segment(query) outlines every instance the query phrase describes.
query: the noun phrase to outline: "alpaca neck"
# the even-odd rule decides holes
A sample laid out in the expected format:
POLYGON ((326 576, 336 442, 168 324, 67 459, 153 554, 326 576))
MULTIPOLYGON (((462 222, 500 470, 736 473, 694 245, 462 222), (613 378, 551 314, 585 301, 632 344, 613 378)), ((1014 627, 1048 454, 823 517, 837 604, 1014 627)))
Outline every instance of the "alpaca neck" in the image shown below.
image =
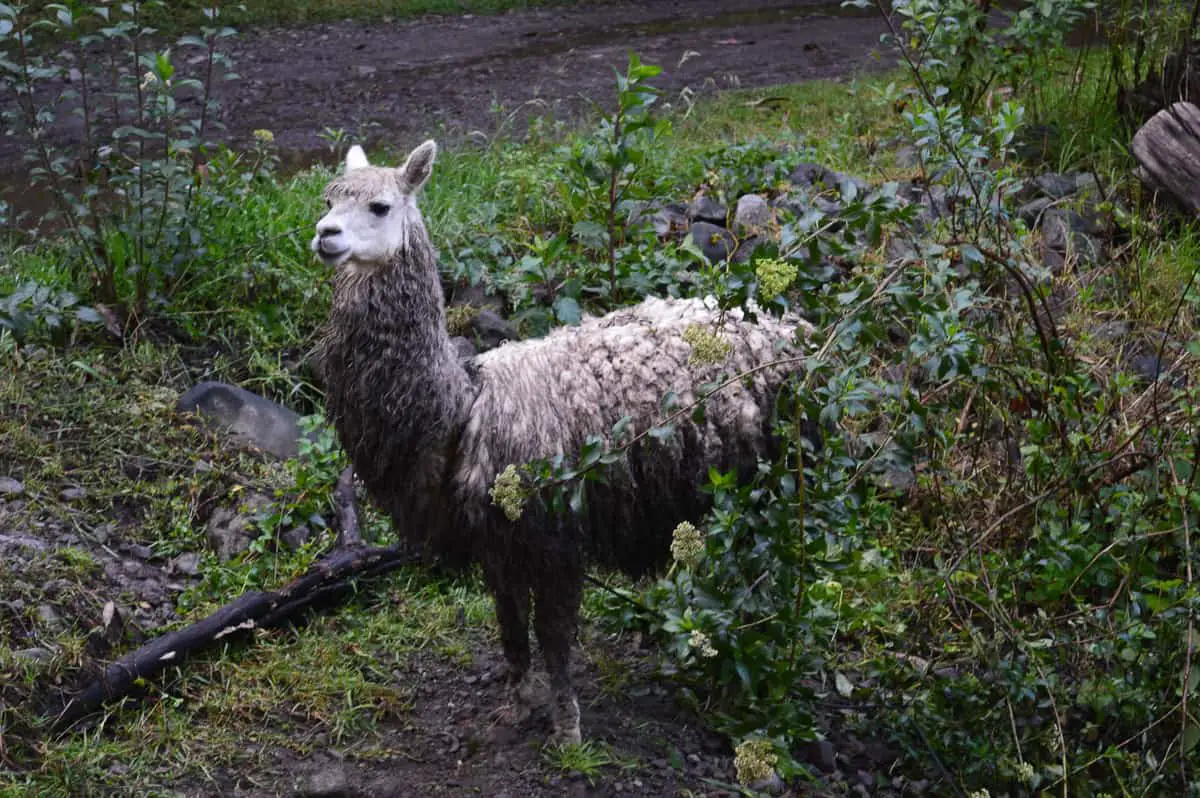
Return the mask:
POLYGON ((329 413, 360 474, 366 482, 404 477, 407 465, 440 453, 449 458, 475 391, 446 330, 444 300, 434 254, 423 227, 417 225, 388 265, 373 271, 342 270, 336 279, 329 334, 324 354, 329 413))

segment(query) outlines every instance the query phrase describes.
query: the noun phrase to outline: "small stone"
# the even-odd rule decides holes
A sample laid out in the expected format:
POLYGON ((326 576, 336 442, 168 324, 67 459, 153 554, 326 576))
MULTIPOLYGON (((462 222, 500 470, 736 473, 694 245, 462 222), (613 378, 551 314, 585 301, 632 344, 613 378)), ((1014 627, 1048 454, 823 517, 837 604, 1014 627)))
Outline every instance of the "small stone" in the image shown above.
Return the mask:
POLYGON ((725 260, 732 255, 736 247, 736 242, 733 235, 726 229, 705 221, 699 221, 692 224, 690 234, 693 242, 701 251, 710 262, 717 263, 725 260))
POLYGON ((373 66, 365 65, 361 65, 356 68, 356 73, 359 78, 367 78, 376 74, 377 68, 373 66))
POLYGON ((1049 197, 1039 197, 1023 204, 1017 209, 1016 214, 1018 218, 1025 222, 1027 226, 1032 226, 1036 224, 1044 212, 1054 204, 1055 200, 1049 197))
POLYGON ((1033 185, 1044 195, 1052 199, 1061 199, 1076 193, 1076 180, 1073 176, 1055 173, 1045 173, 1034 178, 1033 185))
POLYGON ((209 545, 221 561, 225 562, 248 548, 250 543, 258 534, 255 524, 255 515, 270 504, 270 499, 260 494, 255 493, 248 496, 235 508, 219 508, 213 512, 207 527, 207 537, 209 545))
POLYGON ((16 650, 12 652, 13 657, 19 660, 23 660, 35 662, 46 662, 52 659, 53 655, 51 651, 42 647, 34 647, 24 649, 16 650))
POLYGON ((731 259, 736 263, 744 263, 750 260, 756 250, 765 243, 764 237, 758 235, 754 235, 742 240, 739 244, 731 259))
POLYGON ((333 764, 318 771, 309 777, 305 786, 300 790, 300 794, 306 798, 339 798, 350 795, 350 784, 343 767, 338 764, 333 764))
POLYGON ((195 576, 199 571, 201 559, 200 553, 196 552, 186 552, 172 559, 168 570, 190 576, 195 576))
POLYGON ((734 229, 741 234, 763 232, 770 228, 773 214, 770 206, 765 198, 756 194, 747 194, 739 198, 735 212, 734 229))
POLYGON ((656 211, 651 219, 656 235, 661 238, 666 238, 681 234, 688 230, 689 225, 685 207, 678 204, 670 204, 656 211))
POLYGON ((471 319, 470 328, 480 349, 484 351, 495 348, 505 341, 519 339, 519 334, 514 326, 494 311, 486 308, 481 310, 471 319))
POLYGON ((728 211, 726 207, 707 195, 699 195, 689 205, 687 211, 688 218, 694 221, 702 221, 724 226, 728 217, 728 211))
POLYGON ((310 540, 312 536, 312 530, 307 526, 301 525, 284 532, 281 538, 285 546, 293 550, 298 549, 310 540))
POLYGON ((1101 194, 1100 186, 1094 174, 1082 172, 1075 175, 1075 194, 1080 197, 1085 197, 1098 198, 1101 194))
POLYGON ((76 486, 71 486, 61 491, 59 495, 60 500, 64 502, 70 502, 77 501, 84 498, 87 495, 83 488, 76 486))
POLYGON ((129 554, 142 560, 149 560, 154 556, 151 547, 143 544, 131 544, 128 548, 129 554))
POLYGON ((62 619, 56 610, 51 606, 47 604, 41 604, 36 608, 35 613, 38 622, 50 628, 61 628, 62 624, 62 619))
POLYGON ((194 473, 204 473, 211 472, 213 468, 212 464, 208 461, 204 459, 199 459, 194 463, 193 468, 194 473))
POLYGON ((832 743, 827 740, 819 740, 809 743, 806 747, 806 759, 825 773, 832 773, 836 768, 836 751, 832 743))
POLYGON ((0 496, 7 497, 21 496, 24 492, 24 485, 19 481, 11 477, 4 476, 0 478, 0 496))

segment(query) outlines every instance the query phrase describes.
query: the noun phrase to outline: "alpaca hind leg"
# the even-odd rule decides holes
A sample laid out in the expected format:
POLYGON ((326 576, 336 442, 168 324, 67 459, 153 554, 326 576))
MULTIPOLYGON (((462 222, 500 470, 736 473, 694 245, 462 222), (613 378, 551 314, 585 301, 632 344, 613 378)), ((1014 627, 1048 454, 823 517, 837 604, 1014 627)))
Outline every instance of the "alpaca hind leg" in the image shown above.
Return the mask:
POLYGON ((568 568, 568 573, 562 573, 548 583, 537 584, 534 591, 534 626, 545 660, 550 682, 552 719, 554 728, 553 743, 581 743, 580 714, 578 700, 571 683, 570 670, 570 649, 577 632, 577 620, 582 590, 582 574, 568 568))

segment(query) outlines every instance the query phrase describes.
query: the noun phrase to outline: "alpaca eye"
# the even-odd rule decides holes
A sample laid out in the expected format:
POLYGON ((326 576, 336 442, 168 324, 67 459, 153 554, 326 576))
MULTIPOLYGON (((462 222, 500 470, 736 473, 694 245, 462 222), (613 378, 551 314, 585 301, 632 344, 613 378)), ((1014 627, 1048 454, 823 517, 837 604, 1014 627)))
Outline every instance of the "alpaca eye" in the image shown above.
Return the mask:
POLYGON ((385 203, 379 202, 373 202, 369 204, 369 209, 371 213, 378 217, 383 217, 387 215, 391 206, 385 203))
POLYGON ((332 208, 332 201, 326 198, 325 202, 326 208, 329 210, 333 209, 332 208))

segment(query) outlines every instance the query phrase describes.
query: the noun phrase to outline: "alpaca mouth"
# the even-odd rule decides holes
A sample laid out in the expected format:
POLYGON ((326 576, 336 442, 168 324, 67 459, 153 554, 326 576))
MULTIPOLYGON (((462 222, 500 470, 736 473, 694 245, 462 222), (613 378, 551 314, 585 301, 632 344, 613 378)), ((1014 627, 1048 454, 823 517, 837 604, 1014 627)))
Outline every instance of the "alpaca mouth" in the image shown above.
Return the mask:
POLYGON ((346 257, 349 252, 349 248, 336 249, 328 248, 323 243, 317 246, 317 253, 322 260, 329 265, 335 265, 346 257))

